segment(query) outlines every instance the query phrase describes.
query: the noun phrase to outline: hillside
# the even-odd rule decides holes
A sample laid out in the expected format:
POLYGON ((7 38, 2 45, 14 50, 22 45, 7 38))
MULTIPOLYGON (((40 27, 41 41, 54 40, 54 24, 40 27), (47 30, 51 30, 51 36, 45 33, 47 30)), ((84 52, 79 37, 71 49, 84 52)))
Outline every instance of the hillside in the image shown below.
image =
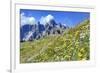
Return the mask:
POLYGON ((90 54, 89 56, 90 52, 89 42, 90 32, 90 24, 89 20, 86 20, 84 21, 78 25, 73 28, 67 29, 61 34, 52 35, 52 34, 43 38, 41 38, 38 40, 31 41, 21 42, 20 47, 21 45, 20 52, 20 62, 23 63, 27 63, 42 62, 50 62, 65 61, 74 61, 85 60, 89 60, 90 58, 90 54))

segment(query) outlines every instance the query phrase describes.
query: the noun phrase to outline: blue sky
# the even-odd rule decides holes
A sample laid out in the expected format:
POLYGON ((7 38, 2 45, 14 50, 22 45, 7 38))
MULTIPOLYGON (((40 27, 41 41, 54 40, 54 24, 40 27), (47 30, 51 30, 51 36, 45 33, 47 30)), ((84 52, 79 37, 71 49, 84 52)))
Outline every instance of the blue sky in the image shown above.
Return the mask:
POLYGON ((24 24, 29 22, 31 24, 35 23, 42 20, 41 19, 41 18, 45 18, 46 19, 48 15, 52 17, 50 18, 52 18, 58 23, 66 24, 67 25, 71 27, 72 27, 83 21, 87 19, 90 19, 90 13, 88 12, 79 12, 65 11, 53 11, 39 10, 34 10, 24 9, 20 9, 20 15, 22 16, 21 19, 21 24, 24 25, 24 24))

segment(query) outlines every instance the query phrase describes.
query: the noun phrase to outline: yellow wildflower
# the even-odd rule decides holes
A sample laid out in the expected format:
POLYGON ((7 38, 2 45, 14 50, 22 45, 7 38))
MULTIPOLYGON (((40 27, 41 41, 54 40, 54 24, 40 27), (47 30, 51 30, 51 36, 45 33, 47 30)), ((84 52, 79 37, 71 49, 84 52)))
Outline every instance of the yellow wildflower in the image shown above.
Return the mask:
POLYGON ((84 52, 84 48, 82 48, 81 47, 80 52, 84 52))
POLYGON ((78 55, 80 58, 82 55, 82 53, 79 52, 78 55))

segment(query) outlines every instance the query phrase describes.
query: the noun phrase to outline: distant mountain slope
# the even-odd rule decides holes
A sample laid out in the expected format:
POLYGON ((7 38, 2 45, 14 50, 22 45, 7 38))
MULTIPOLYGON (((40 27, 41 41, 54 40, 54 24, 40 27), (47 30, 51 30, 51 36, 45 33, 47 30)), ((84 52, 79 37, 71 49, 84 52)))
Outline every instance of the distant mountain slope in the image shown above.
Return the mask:
POLYGON ((50 35, 43 38, 41 38, 38 40, 31 41, 31 42, 29 41, 21 43, 20 54, 20 62, 22 63, 26 63, 41 62, 50 62, 57 61, 55 62, 60 61, 74 61, 85 60, 89 60, 90 58, 90 49, 89 45, 90 39, 89 41, 90 33, 90 21, 88 20, 86 20, 84 21, 78 25, 76 27, 64 30, 63 34, 50 35))

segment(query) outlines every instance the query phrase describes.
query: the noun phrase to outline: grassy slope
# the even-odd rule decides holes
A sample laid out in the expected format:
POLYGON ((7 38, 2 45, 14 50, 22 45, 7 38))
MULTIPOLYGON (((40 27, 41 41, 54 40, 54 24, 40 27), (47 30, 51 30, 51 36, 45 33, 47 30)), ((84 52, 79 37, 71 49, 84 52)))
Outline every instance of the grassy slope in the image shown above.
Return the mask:
POLYGON ((87 20, 81 23, 81 24, 76 26, 75 28, 70 28, 72 29, 67 30, 61 35, 51 35, 47 37, 43 38, 42 38, 39 40, 37 40, 29 42, 30 41, 22 43, 21 44, 20 55, 20 59, 21 63, 25 63, 40 62, 45 62, 60 61, 72 61, 85 60, 89 60, 90 49, 89 48, 89 35, 90 37, 89 31, 90 33, 89 29, 90 27, 89 20, 87 20))

